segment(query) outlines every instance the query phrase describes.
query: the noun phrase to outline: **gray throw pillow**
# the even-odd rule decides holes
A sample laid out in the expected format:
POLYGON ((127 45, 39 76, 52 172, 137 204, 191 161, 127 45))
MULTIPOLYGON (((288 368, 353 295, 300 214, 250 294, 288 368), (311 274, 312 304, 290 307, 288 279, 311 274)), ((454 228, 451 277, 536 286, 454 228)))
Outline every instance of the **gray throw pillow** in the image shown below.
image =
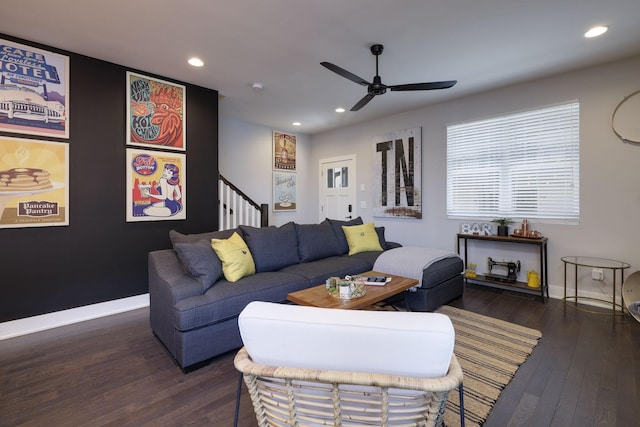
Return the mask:
POLYGON ((272 226, 259 228, 241 225, 239 228, 246 243, 252 255, 256 269, 256 273, 267 271, 276 271, 299 262, 296 231, 294 222, 290 222, 279 227, 272 226))
POLYGON ((211 243, 211 239, 228 239, 237 229, 227 229, 229 230, 216 231, 199 233, 187 234, 183 234, 174 230, 169 230, 169 237, 175 250, 175 243, 195 243, 201 240, 205 240, 211 243))
POLYGON ((222 264, 212 247, 210 240, 202 239, 194 243, 175 243, 174 248, 185 272, 189 275, 199 280, 203 287, 203 292, 210 288, 216 282, 223 276, 222 264))
POLYGON ((375 227, 375 230, 378 236, 379 242, 383 250, 385 250, 389 249, 389 248, 386 241, 385 234, 385 227, 375 227))
POLYGON ((336 220, 327 218, 326 220, 330 223, 334 231, 334 233, 338 241, 340 255, 347 253, 349 249, 348 243, 343 230, 342 231, 342 226, 362 225, 363 221, 361 217, 357 217, 348 221, 336 220))
POLYGON ((296 224, 297 237, 298 241, 298 251, 301 263, 308 262, 332 256, 337 256, 341 255, 340 248, 340 243, 336 237, 332 227, 328 220, 325 219, 321 224, 296 224))

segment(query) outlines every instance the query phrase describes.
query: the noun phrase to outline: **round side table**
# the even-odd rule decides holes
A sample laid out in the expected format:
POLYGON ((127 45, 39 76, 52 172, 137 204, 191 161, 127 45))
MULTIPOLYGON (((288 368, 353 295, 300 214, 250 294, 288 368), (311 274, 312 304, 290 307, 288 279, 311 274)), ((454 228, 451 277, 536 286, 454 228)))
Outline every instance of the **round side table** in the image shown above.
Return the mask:
POLYGON ((603 302, 611 305, 612 309, 612 315, 625 315, 625 305, 616 303, 616 290, 617 272, 620 271, 620 285, 621 289, 624 282, 624 270, 630 268, 630 264, 620 261, 595 257, 577 256, 567 256, 561 258, 564 264, 564 299, 565 303, 569 300, 574 300, 574 307, 589 312, 597 314, 607 314, 600 312, 584 309, 577 306, 578 300, 581 299, 603 302), (613 278, 612 283, 612 301, 603 299, 583 296, 578 296, 578 267, 598 268, 611 270, 613 278), (571 264, 574 268, 574 295, 567 296, 567 266, 571 264), (616 310, 620 307, 620 311, 616 310))

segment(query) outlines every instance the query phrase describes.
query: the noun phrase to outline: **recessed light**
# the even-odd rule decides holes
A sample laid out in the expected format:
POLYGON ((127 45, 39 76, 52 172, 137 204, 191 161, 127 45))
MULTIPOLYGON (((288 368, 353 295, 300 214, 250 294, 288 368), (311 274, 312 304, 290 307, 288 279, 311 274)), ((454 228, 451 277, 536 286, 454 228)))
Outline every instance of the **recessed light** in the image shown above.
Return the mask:
POLYGON ((205 64, 204 63, 201 59, 196 57, 193 57, 188 60, 188 62, 189 64, 195 67, 201 67, 205 64))
POLYGON ((301 123, 299 122, 293 122, 292 125, 295 126, 301 126, 301 123))
POLYGON ((256 82, 252 84, 252 88, 256 91, 262 91, 264 89, 264 85, 262 83, 256 82))
POLYGON ((341 107, 338 108, 337 109, 336 107, 335 112, 340 113, 344 113, 345 111, 345 109, 341 107))
POLYGON ((608 28, 609 27, 603 26, 595 26, 588 30, 584 35, 584 37, 589 38, 597 37, 607 32, 608 28))

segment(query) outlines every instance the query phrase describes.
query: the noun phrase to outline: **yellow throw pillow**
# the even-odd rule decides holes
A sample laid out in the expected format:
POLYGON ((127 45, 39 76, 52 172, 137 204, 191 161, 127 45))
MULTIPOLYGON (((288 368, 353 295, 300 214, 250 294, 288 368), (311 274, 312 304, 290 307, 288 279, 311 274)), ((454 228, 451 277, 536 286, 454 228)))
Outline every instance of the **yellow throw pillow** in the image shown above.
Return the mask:
POLYGON ((348 254, 351 255, 367 251, 381 251, 383 250, 380 244, 378 236, 375 230, 374 222, 370 222, 362 225, 346 226, 342 226, 349 248, 348 254))
POLYGON ((235 282, 244 277, 255 274, 255 266, 253 258, 244 240, 235 231, 229 239, 211 239, 211 245, 222 263, 222 268, 225 278, 230 282, 235 282))

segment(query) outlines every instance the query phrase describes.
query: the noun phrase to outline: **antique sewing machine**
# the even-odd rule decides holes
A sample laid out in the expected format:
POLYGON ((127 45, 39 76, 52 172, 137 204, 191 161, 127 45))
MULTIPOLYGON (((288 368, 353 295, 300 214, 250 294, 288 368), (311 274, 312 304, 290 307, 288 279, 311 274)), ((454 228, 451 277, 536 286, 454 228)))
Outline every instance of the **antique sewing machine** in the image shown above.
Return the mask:
POLYGON ((488 272, 485 276, 489 279, 498 281, 503 282, 514 283, 517 279, 517 275, 521 268, 521 264, 519 260, 515 261, 503 262, 494 261, 491 257, 488 257, 488 272), (498 267, 505 270, 507 274, 497 274, 493 272, 494 267, 498 267))

